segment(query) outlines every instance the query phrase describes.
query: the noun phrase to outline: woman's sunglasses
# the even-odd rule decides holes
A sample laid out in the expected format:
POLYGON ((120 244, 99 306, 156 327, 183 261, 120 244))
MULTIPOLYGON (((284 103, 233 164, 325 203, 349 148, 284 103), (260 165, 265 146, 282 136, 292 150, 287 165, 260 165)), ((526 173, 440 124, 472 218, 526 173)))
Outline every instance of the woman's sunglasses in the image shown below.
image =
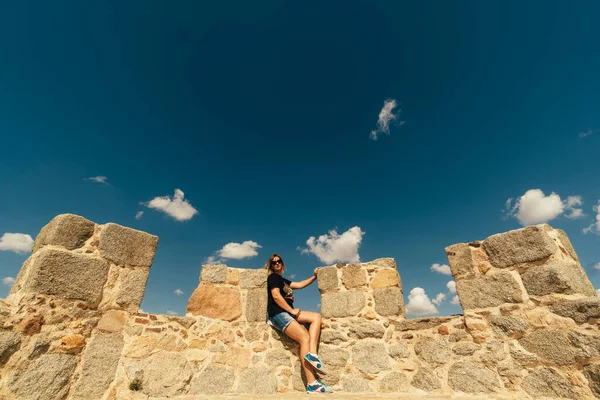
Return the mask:
POLYGON ((271 261, 271 265, 275 265, 279 263, 283 264, 281 259, 277 260, 275 260, 271 261))

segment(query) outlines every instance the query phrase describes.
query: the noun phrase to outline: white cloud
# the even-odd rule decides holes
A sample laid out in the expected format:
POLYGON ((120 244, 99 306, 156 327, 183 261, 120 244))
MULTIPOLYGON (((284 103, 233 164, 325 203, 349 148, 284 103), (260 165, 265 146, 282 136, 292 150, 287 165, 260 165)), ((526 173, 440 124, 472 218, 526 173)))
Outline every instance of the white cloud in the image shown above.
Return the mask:
POLYGON ((150 208, 162 211, 169 215, 178 221, 185 221, 190 219, 199 212, 189 203, 189 201, 184 199, 184 192, 179 189, 175 189, 173 200, 168 196, 156 197, 147 203, 141 203, 149 208, 150 208))
POLYGON ((569 196, 566 201, 561 200, 559 195, 553 192, 547 196, 539 189, 529 189, 524 195, 520 197, 512 204, 512 198, 506 201, 505 217, 513 217, 517 218, 522 226, 533 225, 550 221, 558 217, 566 211, 570 213, 564 215, 568 218, 579 218, 584 216, 581 208, 577 208, 582 204, 581 196, 569 196))
POLYGON ((409 301, 406 310, 407 314, 418 315, 437 314, 438 312, 437 308, 432 304, 429 298, 426 294, 424 289, 419 287, 414 287, 410 292, 408 297, 409 301))
POLYGON ((176 316, 179 314, 176 312, 171 310, 167 310, 166 314, 170 316, 176 316))
POLYGON ((241 259, 253 257, 258 255, 257 249, 262 247, 257 243, 253 241, 245 241, 242 243, 229 243, 224 246, 219 252, 220 256, 225 259, 241 259))
POLYGON ((97 177, 93 177, 85 178, 85 180, 90 180, 95 182, 100 183, 107 185, 109 185, 109 183, 107 181, 107 177, 105 176, 95 176, 97 177))
POLYGON ((216 256, 210 256, 208 257, 207 257, 203 263, 203 264, 207 265, 211 265, 220 264, 222 260, 218 260, 216 256))
POLYGON ((452 304, 460 304, 459 299, 457 295, 456 295, 452 298, 451 303, 452 304))
POLYGON ((456 293, 456 283, 453 279, 452 281, 449 281, 446 286, 450 292, 451 293, 456 293))
MULTIPOLYGON (((365 233, 356 225, 340 235, 336 229, 332 230, 327 234, 319 236, 318 239, 314 237, 310 237, 306 242, 308 248, 302 249, 301 254, 314 254, 322 263, 331 264, 337 262, 359 262, 360 258, 358 253, 358 249, 362 241, 362 238, 365 233)), ((301 250, 299 246, 297 250, 301 250)))
MULTIPOLYGON (((398 116, 401 111, 400 109, 394 114, 394 108, 396 108, 397 104, 395 99, 391 99, 389 100, 385 100, 382 108, 379 114, 377 124, 377 129, 371 131, 370 138, 374 140, 377 140, 380 133, 390 134, 389 129, 389 125, 391 121, 396 120, 398 116)), ((403 125, 406 121, 399 121, 399 126, 403 125)))
POLYGON ((593 210, 596 214, 595 221, 586 228, 583 229, 583 233, 586 234, 590 232, 594 232, 598 235, 600 235, 600 200, 599 200, 597 205, 593 206, 593 210))
POLYGON ((446 295, 442 293, 438 293, 435 299, 432 300, 432 304, 433 303, 438 306, 445 300, 446 296, 446 295))
POLYGON ((289 277, 290 281, 291 279, 295 279, 296 278, 296 274, 293 274, 289 275, 289 277))
POLYGON ((180 289, 179 288, 175 290, 174 293, 179 296, 179 295, 183 295, 184 292, 180 289))
POLYGON ((592 267, 595 269, 600 270, 600 262, 598 263, 597 263, 592 267))
POLYGON ((138 211, 136 214, 135 218, 136 220, 140 220, 142 218, 144 211, 138 211))
POLYGON ((15 282, 15 278, 11 277, 7 277, 3 278, 3 284, 6 285, 11 285, 15 282))
POLYGON ((31 236, 27 234, 17 233, 4 233, 0 239, 0 251, 11 251, 20 254, 26 253, 31 251, 34 241, 31 236))
POLYGON ((588 129, 586 132, 579 132, 578 136, 581 138, 582 138, 586 137, 595 133, 596 131, 589 128, 588 129))
POLYGON ((433 271, 446 275, 452 275, 450 267, 447 265, 443 264, 433 263, 430 269, 433 271))

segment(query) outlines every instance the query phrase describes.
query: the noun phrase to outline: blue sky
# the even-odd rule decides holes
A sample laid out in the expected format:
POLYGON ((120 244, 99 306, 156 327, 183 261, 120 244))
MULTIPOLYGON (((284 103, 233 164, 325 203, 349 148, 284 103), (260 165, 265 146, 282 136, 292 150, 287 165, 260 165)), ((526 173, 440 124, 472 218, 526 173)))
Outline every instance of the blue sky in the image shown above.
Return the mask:
MULTIPOLYGON (((0 6, 0 34, 4 39, 0 56, 0 235, 15 233, 34 236, 57 213, 75 213, 99 223, 114 222, 159 235, 160 241, 142 306, 146 312, 183 314, 190 295, 197 285, 201 264, 210 257, 223 258, 230 267, 259 268, 273 251, 281 254, 296 280, 310 276, 314 268, 334 259, 367 261, 381 257, 394 257, 401 275, 406 303, 413 288, 413 316, 434 312, 429 302, 442 292, 446 297, 435 310, 442 316, 462 312, 447 287, 445 247, 543 221, 567 231, 594 286, 600 288, 597 215, 600 132, 600 47, 597 42, 599 2, 377 2, 220 2, 210 5, 199 2, 106 1, 10 2, 0 6), (307 240, 327 235, 306 254, 307 240), (152 206, 161 200, 173 215, 152 206), (172 204, 178 189, 184 198, 172 204), (106 177, 105 184, 90 178, 106 177)), ((15 277, 28 254, 17 251, 20 236, 5 236, 0 243, 1 278, 15 277)), ((318 310, 319 297, 316 284, 296 294, 297 307, 318 310)), ((0 297, 5 297, 10 286, 2 284, 0 297)))

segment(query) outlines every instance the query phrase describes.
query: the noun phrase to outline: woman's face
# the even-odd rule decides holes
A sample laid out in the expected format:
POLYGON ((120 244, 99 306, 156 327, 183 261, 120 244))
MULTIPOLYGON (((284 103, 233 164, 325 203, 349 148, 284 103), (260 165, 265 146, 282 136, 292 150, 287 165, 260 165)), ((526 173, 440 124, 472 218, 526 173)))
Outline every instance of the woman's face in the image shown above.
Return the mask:
POLYGON ((272 268, 274 272, 279 274, 281 275, 283 271, 283 264, 281 259, 279 258, 281 257, 275 256, 271 262, 272 268))

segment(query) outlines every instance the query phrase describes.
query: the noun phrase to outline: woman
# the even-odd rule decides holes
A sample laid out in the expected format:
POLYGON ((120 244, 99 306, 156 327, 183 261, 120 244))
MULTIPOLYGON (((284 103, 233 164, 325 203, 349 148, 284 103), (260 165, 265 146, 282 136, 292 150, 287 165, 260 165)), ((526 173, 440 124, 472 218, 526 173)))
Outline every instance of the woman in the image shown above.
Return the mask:
POLYGON ((268 293, 268 312, 269 322, 277 329, 300 344, 300 361, 304 370, 307 381, 307 393, 325 393, 332 390, 316 378, 313 369, 325 375, 323 364, 317 353, 317 348, 321 327, 322 318, 319 313, 293 308, 294 294, 293 289, 301 289, 311 284, 316 280, 318 268, 314 269, 314 276, 299 282, 294 282, 282 277, 285 267, 283 260, 278 254, 272 254, 264 267, 268 273, 267 283, 268 293), (308 331, 302 324, 310 324, 308 331))

